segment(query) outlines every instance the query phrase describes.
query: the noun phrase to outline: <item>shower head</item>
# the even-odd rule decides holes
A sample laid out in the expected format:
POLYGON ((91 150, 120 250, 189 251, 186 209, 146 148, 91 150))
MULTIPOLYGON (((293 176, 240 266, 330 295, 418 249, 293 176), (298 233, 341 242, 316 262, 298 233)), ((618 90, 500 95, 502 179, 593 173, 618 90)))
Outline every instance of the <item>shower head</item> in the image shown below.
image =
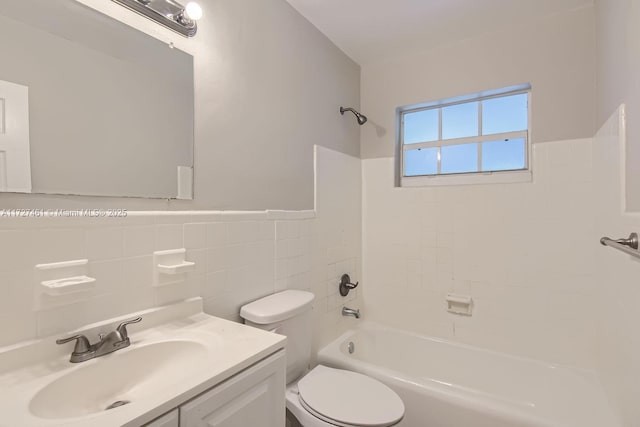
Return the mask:
POLYGON ((349 111, 353 113, 356 117, 358 122, 361 126, 365 124, 368 120, 367 117, 361 114, 354 109, 352 108, 348 108, 340 107, 340 112, 343 116, 346 111, 349 111))

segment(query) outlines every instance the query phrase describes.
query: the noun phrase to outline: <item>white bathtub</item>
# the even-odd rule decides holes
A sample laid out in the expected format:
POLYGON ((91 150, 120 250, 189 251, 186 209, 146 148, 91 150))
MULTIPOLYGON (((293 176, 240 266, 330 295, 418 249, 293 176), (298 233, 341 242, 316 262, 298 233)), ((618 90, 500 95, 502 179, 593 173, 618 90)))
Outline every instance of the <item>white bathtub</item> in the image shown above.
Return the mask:
POLYGON ((468 346, 461 345, 369 324, 364 324, 357 329, 351 330, 319 352, 319 364, 356 371, 376 378, 393 388, 404 401, 407 413, 398 427, 619 427, 595 374, 551 365, 468 346), (352 341, 355 351, 351 355, 347 349, 352 341))

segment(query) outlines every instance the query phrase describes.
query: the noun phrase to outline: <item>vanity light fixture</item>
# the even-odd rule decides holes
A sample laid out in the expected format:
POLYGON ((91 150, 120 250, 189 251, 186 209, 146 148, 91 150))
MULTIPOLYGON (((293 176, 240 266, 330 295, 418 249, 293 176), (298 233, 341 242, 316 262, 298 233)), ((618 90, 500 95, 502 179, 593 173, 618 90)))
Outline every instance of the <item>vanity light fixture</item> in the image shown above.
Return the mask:
POLYGON ((185 7, 185 13, 188 18, 194 21, 196 21, 202 18, 203 13, 202 9, 199 4, 193 1, 187 3, 185 7))
POLYGON ((197 29, 196 21, 202 17, 202 9, 198 3, 191 1, 185 7, 173 0, 112 0, 164 26, 186 37, 191 37, 195 36, 197 29))

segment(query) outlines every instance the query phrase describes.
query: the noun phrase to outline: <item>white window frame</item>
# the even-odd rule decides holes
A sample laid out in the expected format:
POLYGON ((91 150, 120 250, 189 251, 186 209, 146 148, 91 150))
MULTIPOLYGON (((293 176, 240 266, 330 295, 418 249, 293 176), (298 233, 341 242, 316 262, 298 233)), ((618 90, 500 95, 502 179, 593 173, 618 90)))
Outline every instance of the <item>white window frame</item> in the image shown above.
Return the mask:
POLYGON ((531 86, 527 84, 486 92, 421 104, 397 108, 396 174, 395 178, 396 186, 403 187, 438 186, 447 185, 465 185, 499 183, 516 183, 532 181, 532 148, 530 144, 532 100, 531 86), (510 132, 488 135, 482 135, 482 101, 490 99, 527 93, 528 97, 528 129, 524 131, 510 132), (525 168, 517 170, 493 171, 482 171, 482 143, 507 139, 525 139, 525 168), (478 122, 479 136, 442 140, 442 109, 446 107, 473 102, 479 102, 478 122), (404 115, 432 109, 439 109, 439 125, 438 134, 439 140, 434 141, 408 144, 404 145, 404 115), (449 174, 441 174, 441 147, 470 143, 478 143, 478 172, 472 172, 449 174), (405 166, 404 157, 405 152, 422 148, 438 148, 438 154, 437 175, 405 176, 404 171, 405 166))

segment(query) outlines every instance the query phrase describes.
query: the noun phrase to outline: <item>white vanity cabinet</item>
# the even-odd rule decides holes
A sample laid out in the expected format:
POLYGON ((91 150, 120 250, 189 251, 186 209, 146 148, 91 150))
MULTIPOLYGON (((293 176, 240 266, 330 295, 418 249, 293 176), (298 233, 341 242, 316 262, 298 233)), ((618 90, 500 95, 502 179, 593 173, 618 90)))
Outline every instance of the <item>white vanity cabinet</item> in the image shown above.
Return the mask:
POLYGON ((146 425, 143 427, 179 427, 179 409, 176 409, 166 414, 146 425))
POLYGON ((284 351, 280 351, 230 378, 182 405, 177 409, 150 423, 148 427, 285 427, 285 374, 286 364, 284 351))

